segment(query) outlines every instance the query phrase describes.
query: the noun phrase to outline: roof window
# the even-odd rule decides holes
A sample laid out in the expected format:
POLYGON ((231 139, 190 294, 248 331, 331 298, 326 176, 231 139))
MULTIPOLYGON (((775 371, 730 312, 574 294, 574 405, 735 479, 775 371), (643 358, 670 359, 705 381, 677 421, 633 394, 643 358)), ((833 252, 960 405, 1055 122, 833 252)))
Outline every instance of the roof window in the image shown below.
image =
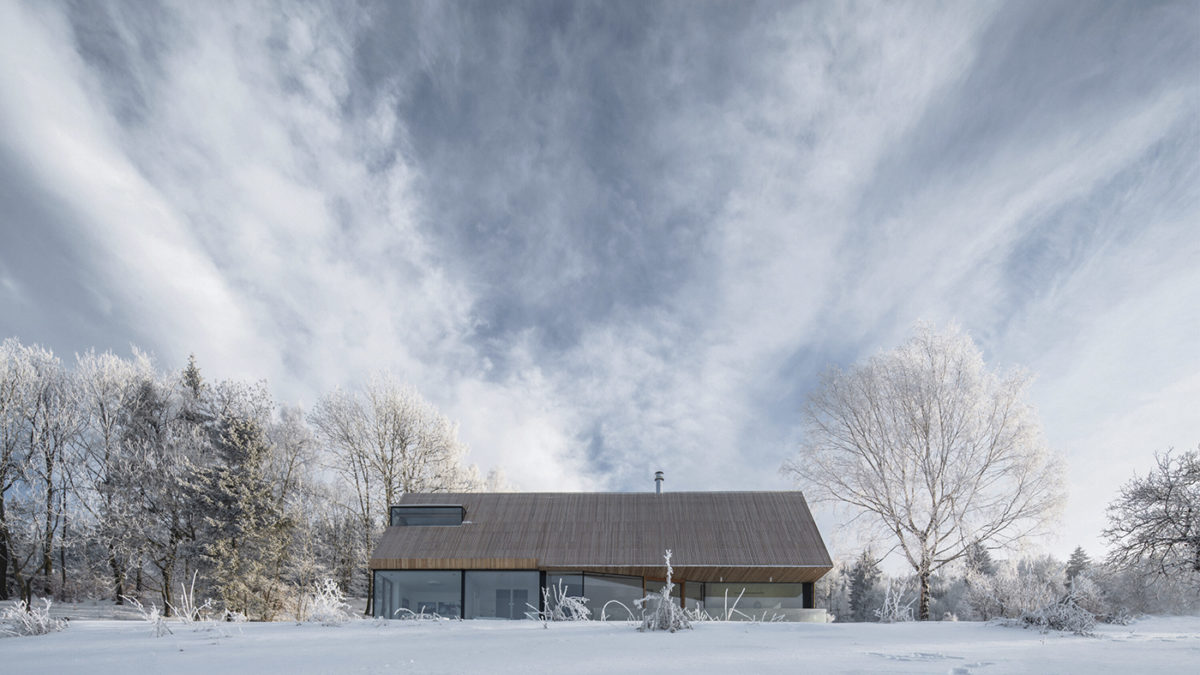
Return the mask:
POLYGON ((403 506, 392 506, 390 512, 390 526, 457 526, 462 524, 465 510, 462 505, 405 505, 403 506))

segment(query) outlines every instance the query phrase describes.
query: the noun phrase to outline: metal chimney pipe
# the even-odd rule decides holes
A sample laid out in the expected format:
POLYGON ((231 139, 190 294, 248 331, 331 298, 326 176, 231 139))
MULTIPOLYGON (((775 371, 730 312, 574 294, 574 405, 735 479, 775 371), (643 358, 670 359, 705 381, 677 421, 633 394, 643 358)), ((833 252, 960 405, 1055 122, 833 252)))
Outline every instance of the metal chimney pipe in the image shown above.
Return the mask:
POLYGON ((656 494, 661 494, 662 490, 662 484, 664 480, 664 474, 661 470, 655 472, 656 494))

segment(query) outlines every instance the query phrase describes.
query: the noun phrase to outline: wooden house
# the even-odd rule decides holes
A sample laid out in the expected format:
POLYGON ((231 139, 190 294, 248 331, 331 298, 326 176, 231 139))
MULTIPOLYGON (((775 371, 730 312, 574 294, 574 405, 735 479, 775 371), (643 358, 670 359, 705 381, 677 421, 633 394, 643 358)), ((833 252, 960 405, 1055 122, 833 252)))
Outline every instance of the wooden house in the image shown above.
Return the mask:
POLYGON ((389 618, 424 612, 462 618, 523 618, 536 609, 544 609, 542 588, 562 586, 568 594, 586 597, 595 618, 626 619, 647 591, 660 590, 666 577, 664 551, 672 550, 674 597, 686 608, 703 609, 714 617, 824 621, 825 611, 815 609, 814 585, 833 565, 801 492, 775 492, 573 493, 517 493, 407 494, 391 508, 390 523, 372 556, 374 615, 389 618))

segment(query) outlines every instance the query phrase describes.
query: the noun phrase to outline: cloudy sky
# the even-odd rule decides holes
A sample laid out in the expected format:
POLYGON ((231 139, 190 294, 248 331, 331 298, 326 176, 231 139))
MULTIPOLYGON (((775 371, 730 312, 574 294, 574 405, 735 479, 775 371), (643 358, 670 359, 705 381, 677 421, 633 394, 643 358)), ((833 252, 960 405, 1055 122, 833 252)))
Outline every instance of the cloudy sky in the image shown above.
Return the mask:
POLYGON ((1051 444, 1068 457, 1071 496, 1057 553, 1081 543, 1097 552, 1104 506, 1133 471, 1148 469, 1154 451, 1200 444, 1200 4, 1188 2, 833 3, 488 2, 359 4, 0 2, 0 332, 69 356, 92 346, 125 354, 136 344, 173 370, 193 351, 208 377, 266 378, 282 402, 307 405, 334 386, 354 386, 375 369, 389 368, 457 420, 480 468, 500 466, 521 489, 650 489, 654 469, 667 471, 667 489, 780 489, 791 485, 777 470, 800 440, 798 411, 821 370, 897 345, 917 320, 961 323, 996 367, 1025 367, 1038 375, 1030 393, 1051 444))

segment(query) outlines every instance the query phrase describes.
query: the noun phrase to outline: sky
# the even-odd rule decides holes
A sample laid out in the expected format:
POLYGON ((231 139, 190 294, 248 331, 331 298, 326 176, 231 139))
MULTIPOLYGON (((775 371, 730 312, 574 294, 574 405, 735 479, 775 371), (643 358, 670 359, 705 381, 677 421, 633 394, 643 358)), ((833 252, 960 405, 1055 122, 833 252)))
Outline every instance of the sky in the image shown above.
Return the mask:
MULTIPOLYGON (((1155 451, 1200 445, 1200 3, 1195 2, 601 2, 125 3, 0 1, 0 336, 44 345, 65 358, 85 350, 149 350, 163 369, 179 369, 193 352, 207 378, 266 379, 282 404, 309 406, 334 387, 354 388, 383 368, 410 383, 455 421, 482 471, 501 466, 512 485, 524 490, 649 490, 659 468, 670 490, 789 489, 793 480, 778 471, 803 439, 800 413, 821 372, 899 345, 919 321, 963 326, 997 370, 1023 368, 1037 376, 1028 393, 1051 447, 1067 459, 1069 499, 1058 536, 1043 545, 1063 557, 1076 545, 1101 554, 1105 506, 1132 475, 1150 469, 1155 451)), ((835 555, 853 554, 828 511, 816 512, 835 555)))

